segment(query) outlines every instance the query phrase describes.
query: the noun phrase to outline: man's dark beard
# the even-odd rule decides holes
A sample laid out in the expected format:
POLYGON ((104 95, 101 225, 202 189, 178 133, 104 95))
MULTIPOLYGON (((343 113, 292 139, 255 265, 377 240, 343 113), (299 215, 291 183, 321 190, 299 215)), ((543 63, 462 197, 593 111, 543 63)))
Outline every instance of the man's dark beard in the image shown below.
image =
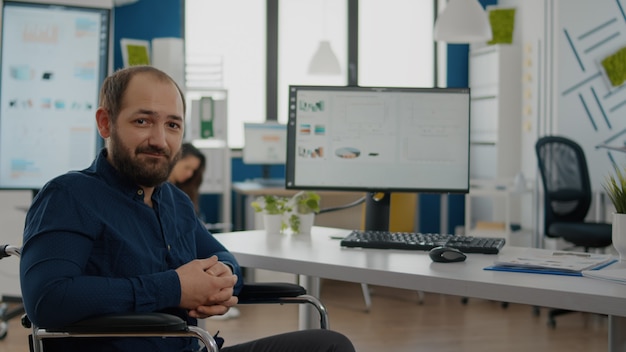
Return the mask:
POLYGON ((169 151, 150 147, 138 147, 135 151, 135 155, 145 152, 152 153, 161 153, 170 161, 164 165, 161 160, 157 160, 142 162, 133 158, 129 150, 120 139, 114 126, 110 136, 111 140, 108 146, 114 165, 119 172, 133 180, 138 185, 146 187, 154 187, 161 184, 167 180, 172 169, 180 157, 180 151, 173 160, 169 160, 171 155, 169 151))

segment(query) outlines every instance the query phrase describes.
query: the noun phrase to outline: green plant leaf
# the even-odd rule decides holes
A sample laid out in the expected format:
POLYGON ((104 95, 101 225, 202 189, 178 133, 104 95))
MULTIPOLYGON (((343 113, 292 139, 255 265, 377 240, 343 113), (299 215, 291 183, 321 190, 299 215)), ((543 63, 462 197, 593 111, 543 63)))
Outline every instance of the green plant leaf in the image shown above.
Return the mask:
POLYGON ((289 222, 291 229, 294 233, 299 233, 300 231, 300 227, 301 221, 299 216, 295 214, 292 214, 289 218, 289 222))
POLYGON ((289 199, 282 197, 271 195, 266 195, 257 198, 251 205, 256 212, 264 212, 268 214, 283 214, 292 210, 288 203, 289 199))
POLYGON ((616 213, 622 214, 626 213, 626 173, 622 172, 622 169, 615 167, 615 176, 611 175, 607 175, 605 183, 602 185, 615 208, 616 213))
POLYGON ((294 206, 297 212, 301 214, 316 213, 320 212, 320 201, 321 197, 316 193, 312 191, 301 191, 296 194, 292 197, 290 201, 294 206))

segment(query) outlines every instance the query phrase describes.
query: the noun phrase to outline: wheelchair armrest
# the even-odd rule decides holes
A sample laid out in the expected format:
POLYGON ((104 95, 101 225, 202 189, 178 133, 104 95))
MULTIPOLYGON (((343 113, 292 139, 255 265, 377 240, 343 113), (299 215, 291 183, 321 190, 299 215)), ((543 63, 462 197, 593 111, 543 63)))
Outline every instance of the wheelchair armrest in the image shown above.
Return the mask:
POLYGON ((52 332, 87 333, 127 333, 150 332, 157 330, 165 332, 186 331, 188 327, 186 322, 179 317, 170 314, 153 312, 155 313, 134 313, 114 314, 99 316, 92 318, 85 319, 65 327, 61 328, 48 328, 47 331, 52 332))
POLYGON ((33 327, 32 350, 42 351, 42 345, 41 340, 48 338, 81 337, 191 337, 200 340, 208 352, 219 352, 219 347, 214 338, 205 330, 199 327, 187 325, 185 321, 177 316, 169 314, 157 312, 153 313, 129 313, 104 315, 86 319, 62 328, 54 328, 44 329, 33 327))
POLYGON ((318 298, 307 294, 306 289, 298 284, 279 282, 273 282, 269 283, 245 283, 238 296, 239 300, 239 304, 271 304, 275 303, 282 304, 299 304, 306 303, 310 304, 318 311, 320 318, 320 328, 325 329, 329 328, 328 318, 326 308, 318 298))
POLYGON ((290 283, 285 283, 281 282, 277 283, 246 283, 238 295, 239 300, 239 304, 262 303, 268 303, 277 302, 279 299, 289 297, 298 297, 307 293, 305 288, 299 285, 290 283))

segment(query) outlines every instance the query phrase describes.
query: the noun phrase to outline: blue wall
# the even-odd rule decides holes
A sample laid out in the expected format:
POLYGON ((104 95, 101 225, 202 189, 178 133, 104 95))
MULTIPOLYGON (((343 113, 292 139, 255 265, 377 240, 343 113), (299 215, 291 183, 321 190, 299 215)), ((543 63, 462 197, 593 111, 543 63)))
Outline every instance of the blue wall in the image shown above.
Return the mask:
POLYGON ((115 70, 123 67, 123 63, 120 45, 120 39, 124 38, 144 40, 151 40, 155 38, 168 37, 183 38, 184 28, 184 0, 141 0, 133 4, 116 7, 114 9, 114 40, 113 44, 114 48, 113 66, 115 70))

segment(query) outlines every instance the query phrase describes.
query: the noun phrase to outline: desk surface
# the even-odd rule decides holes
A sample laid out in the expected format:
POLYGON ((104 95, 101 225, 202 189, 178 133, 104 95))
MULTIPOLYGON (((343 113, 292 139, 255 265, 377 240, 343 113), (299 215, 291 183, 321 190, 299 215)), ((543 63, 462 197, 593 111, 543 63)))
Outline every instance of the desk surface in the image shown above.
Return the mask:
MULTIPOLYGON (((626 286, 582 277, 488 271, 482 269, 493 263, 496 255, 470 254, 464 263, 433 263, 426 252, 417 251, 386 250, 342 248, 337 240, 330 237, 347 235, 349 230, 315 227, 311 235, 266 235, 264 230, 246 231, 216 234, 216 238, 234 254, 242 266, 360 283, 364 283, 408 289, 548 307, 568 309, 626 317, 626 286)), ((526 248, 505 246, 500 253, 512 254, 526 250, 526 248)))

